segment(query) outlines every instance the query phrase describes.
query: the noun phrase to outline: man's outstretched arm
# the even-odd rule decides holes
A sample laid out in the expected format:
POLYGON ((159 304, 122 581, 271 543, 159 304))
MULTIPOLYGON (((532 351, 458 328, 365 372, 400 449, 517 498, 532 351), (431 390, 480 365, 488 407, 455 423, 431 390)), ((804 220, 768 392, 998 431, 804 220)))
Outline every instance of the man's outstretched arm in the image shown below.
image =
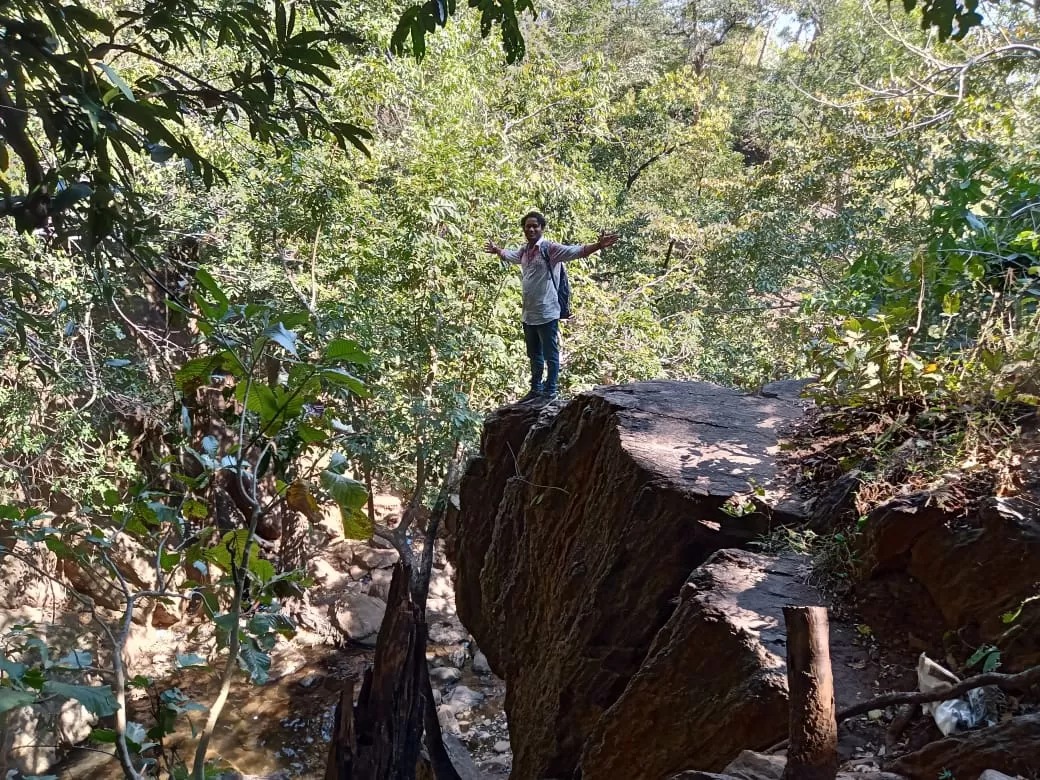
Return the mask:
POLYGON ((618 239, 618 234, 614 233, 601 233, 598 239, 595 243, 584 245, 579 256, 583 258, 609 247, 616 243, 618 239))
POLYGON ((520 262, 520 252, 517 250, 508 250, 498 246, 493 242, 489 240, 483 249, 487 253, 496 255, 504 262, 516 264, 520 262))
POLYGON ((566 245, 550 242, 549 248, 552 264, 588 257, 596 252, 611 246, 618 240, 618 235, 614 233, 603 233, 596 242, 584 245, 566 245))

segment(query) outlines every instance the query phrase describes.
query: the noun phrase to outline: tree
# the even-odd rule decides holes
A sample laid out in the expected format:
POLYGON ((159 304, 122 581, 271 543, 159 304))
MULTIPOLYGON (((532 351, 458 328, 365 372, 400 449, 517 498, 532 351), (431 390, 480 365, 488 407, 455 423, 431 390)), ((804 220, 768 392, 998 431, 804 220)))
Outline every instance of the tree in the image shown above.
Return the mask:
MULTIPOLYGON (((86 250, 120 227, 121 238, 132 244, 141 230, 135 177, 144 157, 160 163, 177 156, 210 187, 222 174, 188 131, 186 120, 217 130, 226 122, 241 123, 258 142, 276 144, 293 138, 328 137, 363 150, 371 135, 356 117, 340 117, 324 108, 330 75, 348 50, 368 45, 346 20, 357 15, 356 6, 336 0, 313 0, 303 5, 282 0, 228 4, 204 0, 148 1, 110 15, 85 3, 62 4, 48 0, 16 0, 5 5, 0 19, 0 178, 4 198, 0 213, 13 219, 19 230, 28 231, 52 224, 63 235, 75 234, 86 250), (202 50, 213 54, 203 61, 195 55, 202 50)), ((400 54, 410 47, 418 57, 425 52, 425 36, 455 13, 455 3, 436 0, 406 9, 393 40, 393 49, 400 54)), ((524 51, 516 14, 531 8, 530 2, 471 1, 482 13, 482 33, 501 23, 508 59, 515 60, 524 51)))

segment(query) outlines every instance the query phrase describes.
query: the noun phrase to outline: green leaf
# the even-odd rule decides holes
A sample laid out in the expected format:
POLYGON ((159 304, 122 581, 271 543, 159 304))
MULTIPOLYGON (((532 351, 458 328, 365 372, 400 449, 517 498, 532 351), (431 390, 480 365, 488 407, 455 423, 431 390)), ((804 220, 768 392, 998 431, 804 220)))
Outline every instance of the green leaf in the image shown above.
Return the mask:
POLYGON ((331 361, 343 361, 366 366, 371 363, 371 359, 367 352, 354 340, 342 338, 330 341, 326 348, 325 359, 331 361))
POLYGON ((83 669, 91 666, 93 662, 93 657, 89 651, 76 649, 67 654, 56 662, 55 666, 59 668, 76 670, 83 669))
POLYGON ((983 663, 982 670, 983 673, 988 673, 996 671, 1001 665, 1001 653, 998 651, 994 651, 987 655, 983 663))
POLYGON ((89 198, 93 193, 93 189, 88 185, 82 182, 78 182, 69 185, 60 190, 54 197, 51 202, 51 210, 55 212, 61 212, 66 210, 74 204, 82 199, 89 198))
MULTIPOLYGON (((202 555, 204 559, 218 566, 225 572, 229 574, 233 571, 232 560, 233 555, 236 567, 241 561, 246 544, 250 537, 249 529, 239 529, 225 534, 217 545, 204 551, 202 555)), ((251 557, 258 550, 255 541, 252 546, 251 557)))
POLYGON ((349 513, 364 506, 368 499, 368 493, 363 483, 340 474, 335 473, 329 470, 323 470, 320 476, 321 485, 332 497, 341 508, 345 516, 349 513))
POLYGON ((201 520, 205 519, 209 513, 207 505, 201 501, 195 498, 186 498, 181 506, 181 513, 184 517, 192 519, 201 520))
POLYGON ((84 706, 89 712, 99 717, 103 717, 114 714, 119 708, 111 689, 109 685, 99 686, 89 686, 69 684, 49 679, 43 686, 44 693, 51 694, 68 699, 74 699, 84 706))
POLYGON ((374 526, 370 520, 366 511, 362 508, 357 508, 350 511, 342 510, 344 536, 348 539, 362 540, 366 541, 372 538, 374 531, 374 526))
POLYGON ((326 470, 338 475, 346 474, 345 473, 349 467, 349 460, 341 452, 334 452, 330 457, 329 463, 326 470))
POLYGON ((167 146, 160 144, 153 144, 149 149, 149 155, 153 162, 160 163, 164 163, 173 157, 175 153, 174 150, 167 146))
POLYGON ((39 690, 43 689, 47 681, 47 679, 42 670, 37 668, 32 668, 26 670, 22 676, 21 681, 23 685, 39 690))
POLYGON ((139 723, 131 721, 126 723, 125 734, 129 747, 136 752, 142 752, 153 745, 145 741, 148 739, 147 730, 139 723))
POLYGON ((288 352, 294 357, 298 357, 297 348, 297 334, 293 331, 289 330, 280 322, 265 331, 265 336, 272 341, 276 343, 288 352))
POLYGON ((308 444, 324 442, 328 437, 328 433, 321 429, 311 425, 305 423, 298 425, 297 434, 302 441, 308 444))
POLYGON ((322 376, 326 379, 336 384, 346 386, 356 395, 360 397, 368 397, 370 393, 364 382, 343 369, 335 368, 327 368, 322 370, 322 376))
POLYGON ((26 691, 15 690, 5 687, 0 687, 0 713, 2 713, 31 704, 35 701, 36 696, 32 692, 26 691))
POLYGON ((277 572, 274 566, 271 562, 256 555, 250 558, 249 567, 249 571, 259 580, 262 585, 265 584, 274 578, 277 572))
POLYGON ((240 648, 239 661, 243 669, 247 672, 254 683, 260 685, 266 683, 269 677, 269 672, 271 661, 270 656, 258 648, 255 641, 251 640, 242 644, 240 648))
POLYGON ((209 377, 223 366, 225 358, 224 353, 220 353, 190 360, 174 373, 174 381, 179 390, 185 393, 190 393, 209 380, 209 377))
POLYGON ((102 744, 116 744, 117 736, 116 730, 104 728, 96 728, 91 731, 89 737, 91 741, 102 744))
POLYGON ((102 62, 95 62, 95 65, 104 72, 106 76, 112 83, 116 87, 121 91, 128 100, 133 101, 137 101, 129 86, 115 70, 107 64, 102 62))
POLYGON ((208 272, 199 267, 195 274, 195 279, 204 290, 208 292, 217 303, 226 311, 230 303, 228 298, 220 286, 212 276, 208 272))
POLYGON ((107 20, 83 5, 73 4, 62 6, 62 12, 66 18, 74 22, 85 30, 101 33, 106 36, 114 36, 114 27, 111 21, 107 20))
POLYGON ((203 657, 197 654, 176 654, 176 662, 178 666, 182 668, 199 667, 207 667, 207 660, 203 657))
POLYGON ((11 661, 0 655, 0 672, 5 674, 18 683, 22 678, 27 668, 25 664, 11 661))
POLYGON ((258 414, 267 435, 273 436, 281 426, 273 424, 277 418, 283 423, 285 418, 274 392, 271 388, 266 385, 255 383, 249 386, 248 397, 246 393, 246 383, 239 383, 236 389, 236 399, 245 405, 248 410, 258 414))

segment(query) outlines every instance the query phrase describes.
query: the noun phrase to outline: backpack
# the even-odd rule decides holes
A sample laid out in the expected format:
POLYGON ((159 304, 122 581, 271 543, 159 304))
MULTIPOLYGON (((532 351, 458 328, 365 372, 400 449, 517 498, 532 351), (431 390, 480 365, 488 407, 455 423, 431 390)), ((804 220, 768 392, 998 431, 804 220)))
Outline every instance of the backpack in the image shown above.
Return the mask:
POLYGON ((550 279, 556 291, 560 308, 560 319, 570 319, 573 315, 570 309, 571 288, 564 263, 560 263, 560 280, 558 285, 552 272, 552 267, 548 247, 543 244, 541 248, 541 254, 548 267, 550 279))

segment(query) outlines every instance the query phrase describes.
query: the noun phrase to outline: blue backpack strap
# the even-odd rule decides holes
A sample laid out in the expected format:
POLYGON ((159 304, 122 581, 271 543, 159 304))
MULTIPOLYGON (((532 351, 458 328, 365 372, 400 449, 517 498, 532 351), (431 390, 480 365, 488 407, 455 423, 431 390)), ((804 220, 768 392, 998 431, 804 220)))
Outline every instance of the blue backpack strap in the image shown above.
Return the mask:
POLYGON ((542 244, 540 248, 542 257, 546 263, 551 281, 555 290, 559 295, 559 288, 557 283, 553 274, 549 252, 548 245, 542 244))

